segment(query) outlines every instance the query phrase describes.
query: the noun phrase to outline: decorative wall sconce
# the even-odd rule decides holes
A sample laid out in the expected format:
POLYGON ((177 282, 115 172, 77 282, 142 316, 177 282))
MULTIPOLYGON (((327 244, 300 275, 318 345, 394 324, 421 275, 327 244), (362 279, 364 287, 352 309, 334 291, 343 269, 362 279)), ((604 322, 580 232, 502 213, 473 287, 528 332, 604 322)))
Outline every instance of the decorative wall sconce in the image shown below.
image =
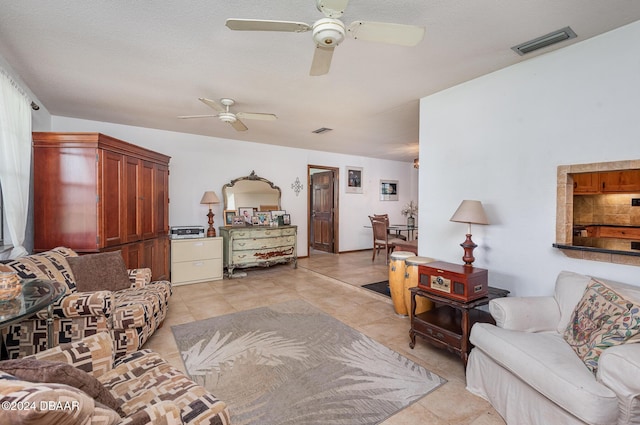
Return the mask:
POLYGON ((415 158, 413 161, 413 166, 415 169, 419 169, 419 158, 415 158))

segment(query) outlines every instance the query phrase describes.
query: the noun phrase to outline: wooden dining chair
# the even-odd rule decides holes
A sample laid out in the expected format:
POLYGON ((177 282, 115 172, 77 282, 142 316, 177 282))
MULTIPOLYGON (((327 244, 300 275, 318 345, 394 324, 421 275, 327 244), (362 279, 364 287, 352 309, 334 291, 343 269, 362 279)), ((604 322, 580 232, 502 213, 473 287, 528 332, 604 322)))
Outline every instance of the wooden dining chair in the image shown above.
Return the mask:
POLYGON ((397 238, 389 238, 388 229, 388 222, 383 219, 379 219, 372 216, 369 216, 371 222, 373 233, 373 252, 372 261, 374 261, 376 254, 380 252, 380 249, 384 249, 386 261, 388 264, 390 251, 393 250, 395 244, 403 241, 397 238))
MULTIPOLYGON (((405 240, 407 240, 407 237, 401 234, 397 231, 392 233, 392 229, 388 229, 387 232, 390 235, 394 238, 405 240)), ((380 219, 385 221, 387 225, 388 228, 389 224, 389 218, 388 214, 374 214, 373 217, 377 219, 380 219)))

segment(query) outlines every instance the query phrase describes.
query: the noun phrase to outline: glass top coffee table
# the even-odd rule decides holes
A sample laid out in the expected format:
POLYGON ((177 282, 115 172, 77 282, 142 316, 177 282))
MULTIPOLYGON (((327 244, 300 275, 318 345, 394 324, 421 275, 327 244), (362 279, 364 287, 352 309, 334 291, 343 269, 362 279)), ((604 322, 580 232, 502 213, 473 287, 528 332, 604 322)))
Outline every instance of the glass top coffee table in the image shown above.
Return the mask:
MULTIPOLYGON (((56 281, 37 279, 23 279, 21 294, 13 300, 0 302, 0 328, 19 322, 45 308, 47 309, 47 340, 48 348, 51 348, 53 344, 53 304, 64 295, 66 289, 63 284, 56 281)), ((0 338, 0 357, 5 358, 4 338, 0 338)))

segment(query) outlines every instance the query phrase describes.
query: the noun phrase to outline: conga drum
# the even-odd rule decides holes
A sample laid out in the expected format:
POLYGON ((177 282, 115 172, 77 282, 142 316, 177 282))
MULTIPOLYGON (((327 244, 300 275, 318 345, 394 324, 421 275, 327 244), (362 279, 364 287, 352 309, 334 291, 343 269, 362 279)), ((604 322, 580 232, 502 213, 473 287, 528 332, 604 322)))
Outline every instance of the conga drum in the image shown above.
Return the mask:
MULTIPOLYGON (((411 314, 411 293, 409 289, 418 285, 419 274, 418 269, 419 265, 423 265, 435 261, 434 259, 426 257, 417 256, 413 256, 405 259, 406 269, 403 292, 403 298, 407 312, 411 314)), ((423 297, 416 297, 416 309, 415 314, 419 314, 431 309, 433 305, 431 301, 423 297)))
POLYGON ((390 254, 389 273, 389 283, 391 296, 393 303, 395 312, 400 315, 408 315, 408 311, 405 305, 403 296, 405 273, 405 259, 414 256, 413 252, 403 251, 395 251, 390 254))

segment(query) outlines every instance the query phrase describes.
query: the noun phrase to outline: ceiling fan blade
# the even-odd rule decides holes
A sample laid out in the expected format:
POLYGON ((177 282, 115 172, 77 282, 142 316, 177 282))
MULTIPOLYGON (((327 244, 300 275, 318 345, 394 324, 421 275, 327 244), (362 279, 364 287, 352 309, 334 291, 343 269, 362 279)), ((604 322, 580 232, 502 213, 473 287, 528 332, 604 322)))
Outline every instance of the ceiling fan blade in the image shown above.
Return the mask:
POLYGON ((341 17, 348 4, 349 0, 317 0, 317 8, 324 13, 326 17, 337 19, 337 18, 341 17))
POLYGON ((239 118, 245 119, 262 120, 270 121, 278 119, 277 118, 277 116, 273 114, 263 113, 240 112, 239 112, 235 114, 239 118))
POLYGON ((315 51, 311 67, 310 74, 312 76, 317 76, 327 74, 330 68, 331 63, 333 54, 335 47, 326 47, 317 45, 315 51))
POLYGON ((230 123, 233 128, 237 131, 244 131, 248 130, 248 129, 244 123, 238 119, 235 121, 230 123))
POLYGON ((226 110, 225 106, 224 106, 220 103, 218 101, 212 100, 205 98, 199 98, 199 100, 207 105, 212 108, 220 112, 225 112, 226 110))
POLYGON ((424 38, 425 28, 417 26, 400 24, 375 22, 355 21, 348 26, 348 34, 355 39, 406 46, 415 46, 424 38))
POLYGON ((217 117, 217 115, 191 115, 189 116, 179 116, 176 118, 182 119, 201 118, 217 117))
POLYGON ((270 31, 293 32, 305 32, 311 30, 311 26, 302 22, 265 20, 249 19, 232 19, 226 19, 226 25, 230 30, 251 31, 270 31))

